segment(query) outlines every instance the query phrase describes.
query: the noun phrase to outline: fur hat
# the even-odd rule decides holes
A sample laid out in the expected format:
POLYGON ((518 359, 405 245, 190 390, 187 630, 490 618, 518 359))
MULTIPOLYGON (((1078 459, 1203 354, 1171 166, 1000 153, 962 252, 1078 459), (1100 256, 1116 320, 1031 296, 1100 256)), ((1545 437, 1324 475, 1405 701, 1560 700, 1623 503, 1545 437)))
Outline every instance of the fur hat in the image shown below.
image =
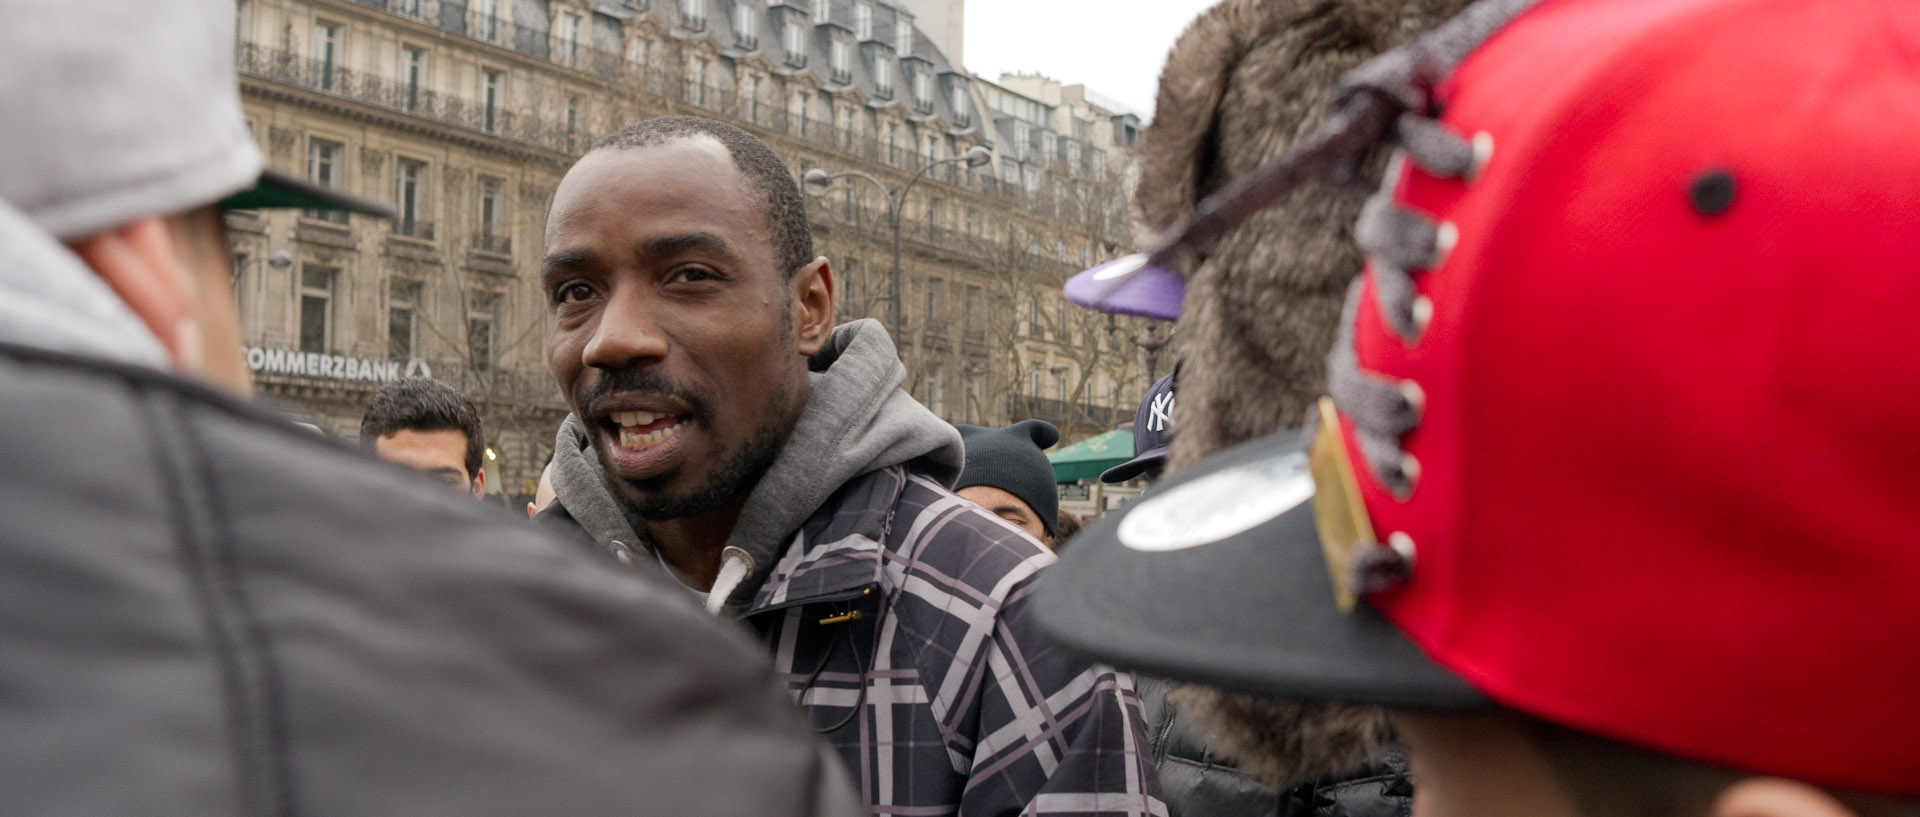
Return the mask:
MULTIPOLYGON (((1347 285, 1364 264, 1350 232, 1365 199, 1376 187, 1388 152, 1383 147, 1369 160, 1364 174, 1344 184, 1311 181, 1221 238, 1199 265, 1179 271, 1189 279, 1176 338, 1183 363, 1170 466, 1176 470, 1222 447, 1302 424, 1313 401, 1326 390, 1325 360, 1334 337, 1347 285)), ((1344 71, 1456 15, 1470 0, 1226 0, 1201 15, 1176 42, 1161 76, 1155 116, 1138 149, 1140 176, 1134 203, 1137 227, 1147 236, 1176 225, 1203 197, 1272 160, 1323 121, 1330 92, 1344 71)), ((1279 788, 1345 774, 1367 764, 1392 735, 1383 712, 1373 709, 1189 686, 1180 693, 1244 769, 1279 788)))

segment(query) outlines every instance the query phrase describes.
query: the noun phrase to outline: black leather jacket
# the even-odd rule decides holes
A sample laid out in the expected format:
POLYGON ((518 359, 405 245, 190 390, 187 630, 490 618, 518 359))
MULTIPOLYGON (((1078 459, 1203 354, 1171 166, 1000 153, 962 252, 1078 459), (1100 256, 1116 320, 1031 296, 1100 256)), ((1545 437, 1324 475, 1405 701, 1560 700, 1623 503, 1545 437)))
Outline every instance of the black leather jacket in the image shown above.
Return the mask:
POLYGON ((1343 779, 1301 784, 1281 793, 1239 773, 1233 766, 1210 751, 1205 733, 1166 696, 1172 687, 1165 681, 1140 677, 1139 685, 1154 761, 1159 770, 1162 793, 1171 817, 1410 817, 1412 789, 1403 750, 1390 750, 1375 769, 1343 779))
POLYGON ((631 575, 502 513, 189 382, 153 370, 0 345, 0 712, 0 801, 11 814, 223 817, 227 815, 858 814, 852 789, 797 715, 757 646, 674 591, 631 575))

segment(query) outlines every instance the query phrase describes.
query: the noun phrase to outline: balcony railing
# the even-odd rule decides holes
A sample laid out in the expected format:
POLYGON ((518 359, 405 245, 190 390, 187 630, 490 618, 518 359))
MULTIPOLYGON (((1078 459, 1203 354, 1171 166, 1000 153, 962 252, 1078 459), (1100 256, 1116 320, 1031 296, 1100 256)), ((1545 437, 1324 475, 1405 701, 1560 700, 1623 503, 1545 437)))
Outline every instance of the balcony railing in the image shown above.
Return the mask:
POLYGON ((393 223, 392 233, 426 241, 433 241, 435 237, 435 231, 433 222, 408 219, 396 219, 393 223))
POLYGON ((511 255, 511 239, 506 236, 496 235, 485 233, 478 233, 473 236, 473 249, 484 252, 502 255, 511 255))
MULTIPOLYGON (((693 82, 580 42, 562 40, 546 30, 520 26, 505 18, 470 12, 466 6, 427 0, 358 0, 362 4, 438 26, 444 30, 511 49, 525 55, 574 68, 671 101, 690 104, 716 114, 746 119, 756 126, 843 151, 857 158, 911 172, 924 166, 928 157, 886 145, 863 131, 792 114, 785 109, 743 97, 731 88, 693 82)), ((563 122, 454 95, 425 90, 421 86, 306 59, 294 53, 243 40, 236 52, 236 65, 242 73, 331 94, 567 154, 576 153, 591 141, 570 133, 563 122)), ((1057 212, 1056 193, 1043 183, 1033 193, 989 175, 969 173, 955 165, 945 165, 928 174, 933 179, 1006 201, 1011 206, 1042 213, 1057 212)), ((850 69, 829 72, 834 82, 851 82, 850 69)), ((957 114, 955 124, 971 124, 971 114, 957 114)))

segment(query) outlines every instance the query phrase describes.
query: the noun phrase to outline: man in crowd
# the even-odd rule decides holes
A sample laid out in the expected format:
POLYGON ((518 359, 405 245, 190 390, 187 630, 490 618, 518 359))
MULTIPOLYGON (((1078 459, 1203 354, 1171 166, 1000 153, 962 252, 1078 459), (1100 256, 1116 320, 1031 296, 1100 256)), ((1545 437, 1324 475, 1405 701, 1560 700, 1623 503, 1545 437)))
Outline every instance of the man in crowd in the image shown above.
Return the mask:
POLYGON ((1073 647, 1129 665, 1234 688, 1387 704, 1410 750, 1426 815, 1828 817, 1920 814, 1920 709, 1906 703, 1920 663, 1920 517, 1909 453, 1920 446, 1920 332, 1906 311, 1919 296, 1920 188, 1920 16, 1889 0, 1690 0, 1653 4, 1549 0, 1481 3, 1438 31, 1351 74, 1321 170, 1339 168, 1390 122, 1404 151, 1351 233, 1368 255, 1367 274, 1353 286, 1330 360, 1329 390, 1307 430, 1252 441, 1177 471, 1152 498, 1088 532, 1041 596, 1042 616, 1073 647), (1137 576, 1161 577, 1156 593, 1140 592, 1137 576))
POLYGON ((0 759, 0 801, 11 814, 206 816, 279 814, 853 814, 851 788, 797 718, 753 645, 660 584, 623 577, 532 528, 504 526, 477 507, 250 406, 221 205, 385 211, 383 207, 265 173, 241 113, 233 61, 233 4, 177 0, 14 0, 0 29, 0 417, 0 759))
POLYGON ((609 135, 570 170, 554 193, 541 280, 550 302, 549 362, 574 411, 556 438, 555 501, 538 519, 566 527, 615 557, 683 584, 716 612, 740 618, 760 634, 818 729, 839 750, 877 814, 1153 814, 1161 809, 1145 757, 1130 677, 1072 659, 1034 631, 1027 602, 1051 553, 949 490, 963 456, 958 433, 897 388, 905 372, 883 327, 869 320, 833 328, 833 280, 827 259, 815 257, 802 199, 791 173, 763 143, 737 128, 696 117, 663 117, 609 135))
POLYGON ((1135 455, 1132 459, 1109 468, 1099 476, 1103 483, 1116 484, 1143 477, 1149 482, 1157 480, 1164 470, 1166 457, 1173 431, 1173 410, 1176 404, 1175 373, 1169 373, 1151 385, 1138 406, 1133 424, 1133 434, 1135 455))
POLYGON ((486 475, 482 469, 486 445, 481 418, 471 401, 444 383, 427 378, 405 378, 381 386, 370 399, 360 426, 360 440, 380 458, 406 466, 479 499, 484 493, 486 475))
POLYGON ((1029 419, 1001 429, 956 423, 964 445, 965 466, 954 487, 956 494, 1009 522, 1049 547, 1054 547, 1059 510, 1053 470, 1043 450, 1059 442, 1059 430, 1047 422, 1029 419))

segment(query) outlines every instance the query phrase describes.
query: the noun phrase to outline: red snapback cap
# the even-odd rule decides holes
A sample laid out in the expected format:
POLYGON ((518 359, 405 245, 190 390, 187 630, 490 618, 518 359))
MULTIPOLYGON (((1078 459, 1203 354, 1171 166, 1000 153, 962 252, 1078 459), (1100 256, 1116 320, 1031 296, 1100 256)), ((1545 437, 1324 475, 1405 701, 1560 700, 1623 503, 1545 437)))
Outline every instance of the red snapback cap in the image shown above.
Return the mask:
POLYGON ((1920 708, 1909 695, 1920 672, 1920 467, 1920 254, 1920 4, 1899 0, 1545 0, 1505 21, 1525 0, 1485 0, 1462 15, 1505 22, 1436 82, 1396 129, 1403 150, 1355 232, 1370 261, 1352 293, 1316 435, 1281 434, 1218 453, 1172 476, 1148 497, 1083 532, 1039 592, 1040 621, 1070 649, 1120 665, 1213 685, 1415 707, 1480 707, 1489 702, 1616 740, 1741 770, 1893 795, 1920 796, 1920 708))
POLYGON ((1445 128, 1478 144, 1486 160, 1470 178, 1439 178, 1410 161, 1390 184, 1398 208, 1436 224, 1434 262, 1402 275, 1415 289, 1396 319, 1381 258, 1372 254, 1350 332, 1359 372, 1415 395, 1417 417, 1402 434, 1359 434, 1344 402, 1340 429, 1373 530, 1413 554, 1410 574, 1369 601, 1429 656, 1505 706, 1604 736, 1738 768, 1891 793, 1920 796, 1920 707, 1911 696, 1920 672, 1920 272, 1920 4, 1890 0, 1557 0, 1528 11, 1466 59, 1435 91, 1445 128))

